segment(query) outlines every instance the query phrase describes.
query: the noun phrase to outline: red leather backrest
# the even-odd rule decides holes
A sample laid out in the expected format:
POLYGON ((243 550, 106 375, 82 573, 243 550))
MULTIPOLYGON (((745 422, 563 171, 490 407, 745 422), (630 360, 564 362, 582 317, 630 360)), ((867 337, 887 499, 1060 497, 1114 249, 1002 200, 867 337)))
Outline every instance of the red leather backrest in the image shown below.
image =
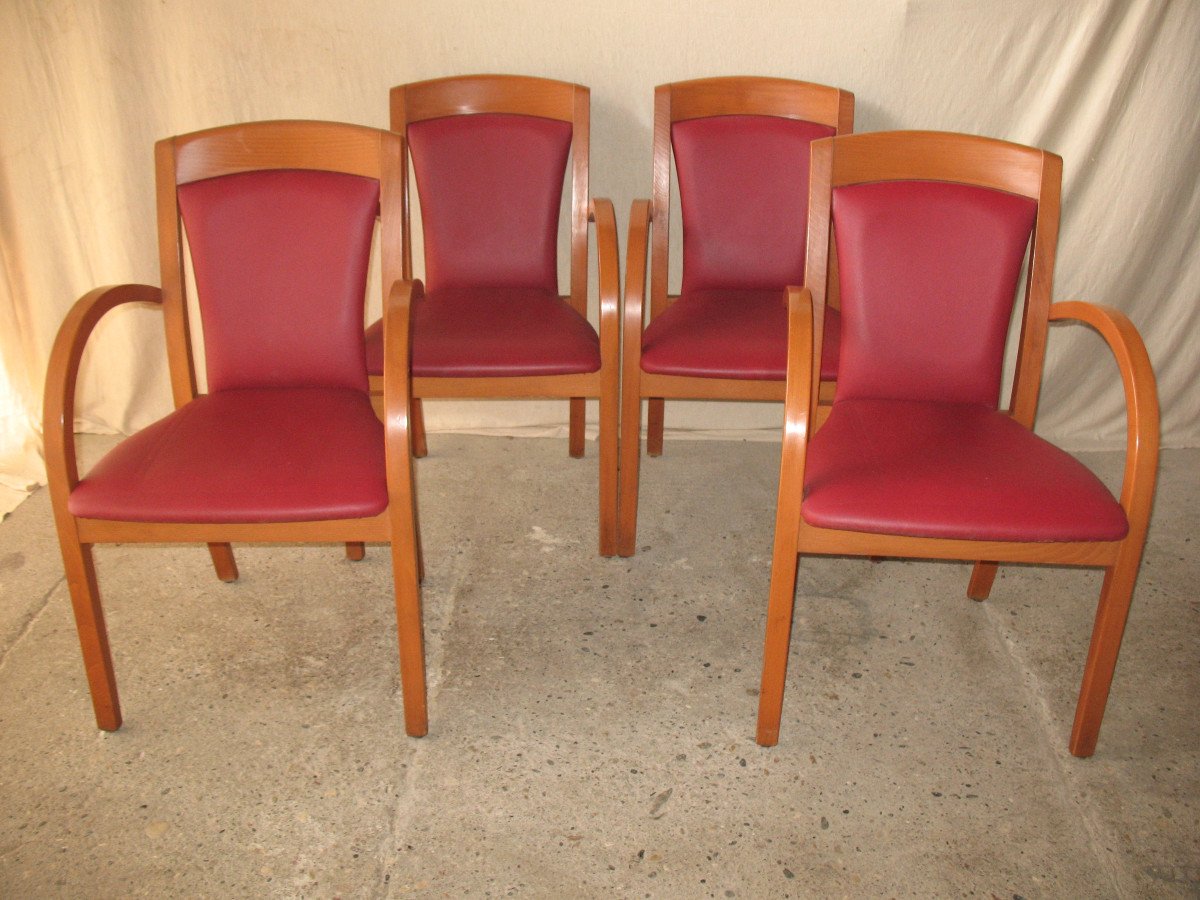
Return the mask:
POLYGON ((222 176, 179 186, 178 200, 191 253, 202 321, 209 391, 257 387, 326 386, 367 390, 363 321, 367 270, 379 199, 378 181, 353 175, 320 171, 268 170, 222 176))
POLYGON ((557 231, 566 164, 572 136, 571 123, 539 117, 504 114, 472 114, 425 120, 408 125, 408 137, 420 199, 426 262, 425 284, 429 293, 446 287, 523 287, 557 291, 557 231))
POLYGON ((803 283, 804 273, 811 141, 836 134, 834 128, 776 116, 736 115, 678 121, 671 128, 680 197, 683 229, 683 291, 730 288, 770 290, 803 283))
POLYGON ((902 181, 851 185, 834 189, 832 204, 840 278, 841 350, 836 398, 865 397, 983 403, 997 406, 1004 347, 1021 267, 1036 216, 1035 200, 980 187, 940 182, 902 181))

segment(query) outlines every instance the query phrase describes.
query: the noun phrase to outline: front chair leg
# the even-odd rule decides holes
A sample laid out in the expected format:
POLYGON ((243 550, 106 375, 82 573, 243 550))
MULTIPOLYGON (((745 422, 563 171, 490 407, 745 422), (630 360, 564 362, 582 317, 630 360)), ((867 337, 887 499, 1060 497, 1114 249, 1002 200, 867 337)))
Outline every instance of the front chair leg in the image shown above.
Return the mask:
POLYGON ((661 457, 663 450, 665 413, 665 398, 648 398, 647 446, 647 455, 653 457, 661 457))
POLYGON ((621 425, 619 456, 618 551, 620 556, 627 557, 634 555, 636 546, 640 469, 640 441, 641 407, 640 398, 636 396, 636 387, 628 388, 622 400, 620 415, 621 425))
POLYGON ((91 546, 81 544, 76 541, 62 540, 62 551, 69 590, 96 722, 99 728, 106 731, 115 731, 120 727, 122 720, 114 670, 96 578, 91 546))
POLYGON ((208 548, 217 576, 222 582, 229 583, 236 581, 239 576, 235 558, 230 543, 208 543, 208 548))
POLYGON ((412 497, 403 495, 398 498, 398 508, 392 512, 392 561, 398 633, 401 685, 406 731, 412 737, 423 737, 428 730, 427 692, 420 587, 419 536, 412 497))
POLYGON ((1113 677, 1137 575, 1137 557, 1132 562, 1122 561, 1106 569, 1097 610, 1069 745, 1070 752, 1077 757, 1088 757, 1094 753, 1113 677))
POLYGON ((977 561, 974 566, 967 590, 967 597, 979 601, 988 599, 998 568, 997 562, 977 561))
POLYGON ((599 444, 599 456, 600 554, 605 557, 612 557, 618 553, 618 529, 619 499, 618 495, 619 469, 619 398, 614 385, 613 390, 602 392, 600 399, 599 444))
POLYGON ((572 397, 569 401, 569 453, 572 458, 582 458, 585 454, 584 444, 585 438, 586 414, 586 399, 581 397, 572 397))
POLYGON ((756 741, 760 746, 773 746, 778 743, 792 623, 798 562, 794 539, 789 543, 777 534, 772 567, 761 683, 756 741))

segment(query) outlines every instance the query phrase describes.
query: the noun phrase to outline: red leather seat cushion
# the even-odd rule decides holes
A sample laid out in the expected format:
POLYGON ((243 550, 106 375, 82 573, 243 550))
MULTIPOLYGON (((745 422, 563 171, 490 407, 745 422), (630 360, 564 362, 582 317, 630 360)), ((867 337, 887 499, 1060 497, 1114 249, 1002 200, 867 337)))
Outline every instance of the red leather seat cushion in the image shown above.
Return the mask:
POLYGON ((856 399, 836 401, 826 423, 811 439, 807 457, 802 519, 814 526, 862 532, 959 539, 1015 541, 1110 541, 1125 537, 1128 527, 1122 508, 1094 474, 1069 454, 1041 439, 1005 415, 981 404, 856 399))
MULTIPOLYGON (((598 335, 588 321, 553 292, 535 289, 505 288, 446 288, 415 300, 412 309, 412 372, 413 376, 470 377, 557 375, 599 371, 601 363, 598 335)), ((370 374, 382 374, 382 322, 376 322, 367 332, 367 363, 370 374)))
POLYGON ((132 521, 189 523, 274 522, 371 517, 387 507, 383 430, 365 393, 344 388, 230 390, 204 395, 120 443, 93 468, 70 495, 69 508, 75 516, 132 521))
MULTIPOLYGON (((787 360, 787 315, 783 290, 714 290, 686 292, 649 324, 643 336, 642 367, 645 372, 686 376, 756 380, 785 380, 787 360)), ((837 376, 840 336, 840 314, 827 307, 821 367, 823 378, 832 379, 837 376)))

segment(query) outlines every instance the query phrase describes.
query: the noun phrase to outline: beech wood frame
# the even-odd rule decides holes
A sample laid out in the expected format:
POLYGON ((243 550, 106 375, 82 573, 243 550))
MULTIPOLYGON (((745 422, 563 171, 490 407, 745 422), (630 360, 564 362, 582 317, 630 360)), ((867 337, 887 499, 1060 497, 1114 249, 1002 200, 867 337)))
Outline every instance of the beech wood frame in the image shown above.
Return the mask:
MULTIPOLYGON (((616 554, 620 353, 620 286, 615 216, 609 199, 589 199, 590 90, 584 86, 549 79, 507 75, 475 75, 437 79, 393 87, 390 93, 391 129, 407 137, 408 124, 446 116, 490 113, 535 116, 571 123, 570 293, 562 299, 587 318, 589 223, 595 222, 598 260, 600 367, 596 372, 560 375, 493 377, 413 377, 412 425, 415 456, 424 457, 427 452, 422 403, 424 398, 569 398, 569 452, 572 457, 584 457, 586 398, 599 399, 599 549, 603 557, 616 554)), ((408 155, 403 159, 403 279, 413 278, 408 155)), ((379 376, 371 376, 372 396, 379 397, 379 376)))
POLYGON ((1143 342, 1129 319, 1116 309, 1078 301, 1050 304, 1060 209, 1061 158, 1045 151, 973 136, 925 132, 891 132, 821 140, 814 144, 806 288, 789 288, 789 352, 785 423, 757 732, 757 743, 772 747, 778 740, 795 593, 798 555, 811 554, 945 559, 975 561, 966 594, 977 601, 988 597, 999 562, 1051 563, 1103 567, 1105 572, 1069 744, 1070 753, 1084 758, 1094 753, 1143 550, 1156 480, 1159 433, 1159 409, 1154 375, 1143 342), (1032 430, 1037 409, 1049 322, 1079 321, 1098 331, 1114 354, 1123 383, 1127 410, 1127 453, 1120 502, 1130 525, 1127 536, 1119 541, 1064 542, 971 541, 864 533, 812 527, 800 517, 808 440, 829 415, 829 407, 819 406, 813 386, 819 379, 832 188, 849 184, 897 179, 947 181, 977 185, 1037 199, 1015 376, 1007 414, 1032 430))
MULTIPOLYGON (((759 115, 797 119, 834 128, 839 135, 853 131, 854 94, 833 87, 779 78, 757 77, 717 77, 665 84, 655 88, 652 200, 633 201, 628 232, 623 322, 620 491, 617 550, 622 557, 635 554, 640 470, 641 399, 648 399, 647 455, 658 457, 663 451, 665 398, 758 401, 783 401, 785 393, 785 381, 682 376, 643 372, 641 365, 642 337, 648 323, 645 318, 648 257, 650 290, 649 321, 661 315, 678 297, 668 293, 672 147, 672 124, 684 120, 733 115, 759 115)), ((828 386, 822 396, 832 396, 828 386)))
POLYGON ((412 284, 400 279, 403 139, 386 131, 328 122, 278 121, 220 127, 160 141, 155 146, 159 250, 163 288, 133 284, 97 288, 82 297, 68 313, 51 351, 44 401, 45 452, 51 500, 97 725, 108 732, 120 728, 122 717, 114 669, 93 562, 92 545, 106 542, 207 543, 219 578, 233 582, 239 575, 229 542, 347 542, 347 556, 360 559, 363 541, 383 541, 391 544, 406 733, 424 736, 428 728, 420 590, 421 566, 409 429, 408 318, 412 284), (76 382, 82 356, 92 329, 107 312, 126 303, 151 303, 163 309, 173 396, 178 409, 198 396, 184 281, 184 251, 177 198, 177 185, 232 173, 270 169, 311 169, 347 173, 375 179, 380 183, 382 265, 386 340, 383 410, 388 507, 375 517, 275 523, 163 523, 84 518, 71 515, 67 500, 79 481, 74 431, 76 382))

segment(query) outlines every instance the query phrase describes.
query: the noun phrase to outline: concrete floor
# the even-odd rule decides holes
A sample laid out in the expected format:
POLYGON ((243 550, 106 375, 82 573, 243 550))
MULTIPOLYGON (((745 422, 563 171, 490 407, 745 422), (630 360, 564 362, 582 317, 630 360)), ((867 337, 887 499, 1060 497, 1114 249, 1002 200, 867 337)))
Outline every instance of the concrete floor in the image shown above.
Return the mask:
MULTIPOLYGON (((1007 566, 986 604, 966 600, 966 564, 804 559, 780 746, 763 750, 753 742, 778 462, 778 444, 676 441, 644 468, 639 554, 626 561, 596 555, 594 446, 586 463, 568 459, 564 441, 435 436, 419 471, 427 565, 424 595, 430 678, 431 735, 417 741, 403 735, 388 557, 381 546, 353 564, 334 546, 238 548, 241 582, 219 584, 202 547, 107 546, 96 551, 127 723, 113 735, 95 730, 45 491, 38 492, 0 526, 0 897, 783 897, 876 896, 1085 897, 1200 896, 1200 567, 1192 538, 1200 521, 1200 451, 1164 452, 1156 515, 1099 748, 1092 760, 1072 759, 1065 748, 1100 578, 1096 571, 1007 566)), ((1119 476, 1120 454, 1085 456, 1107 480, 1119 476)), ((85 439, 90 456, 112 441, 85 439)))

